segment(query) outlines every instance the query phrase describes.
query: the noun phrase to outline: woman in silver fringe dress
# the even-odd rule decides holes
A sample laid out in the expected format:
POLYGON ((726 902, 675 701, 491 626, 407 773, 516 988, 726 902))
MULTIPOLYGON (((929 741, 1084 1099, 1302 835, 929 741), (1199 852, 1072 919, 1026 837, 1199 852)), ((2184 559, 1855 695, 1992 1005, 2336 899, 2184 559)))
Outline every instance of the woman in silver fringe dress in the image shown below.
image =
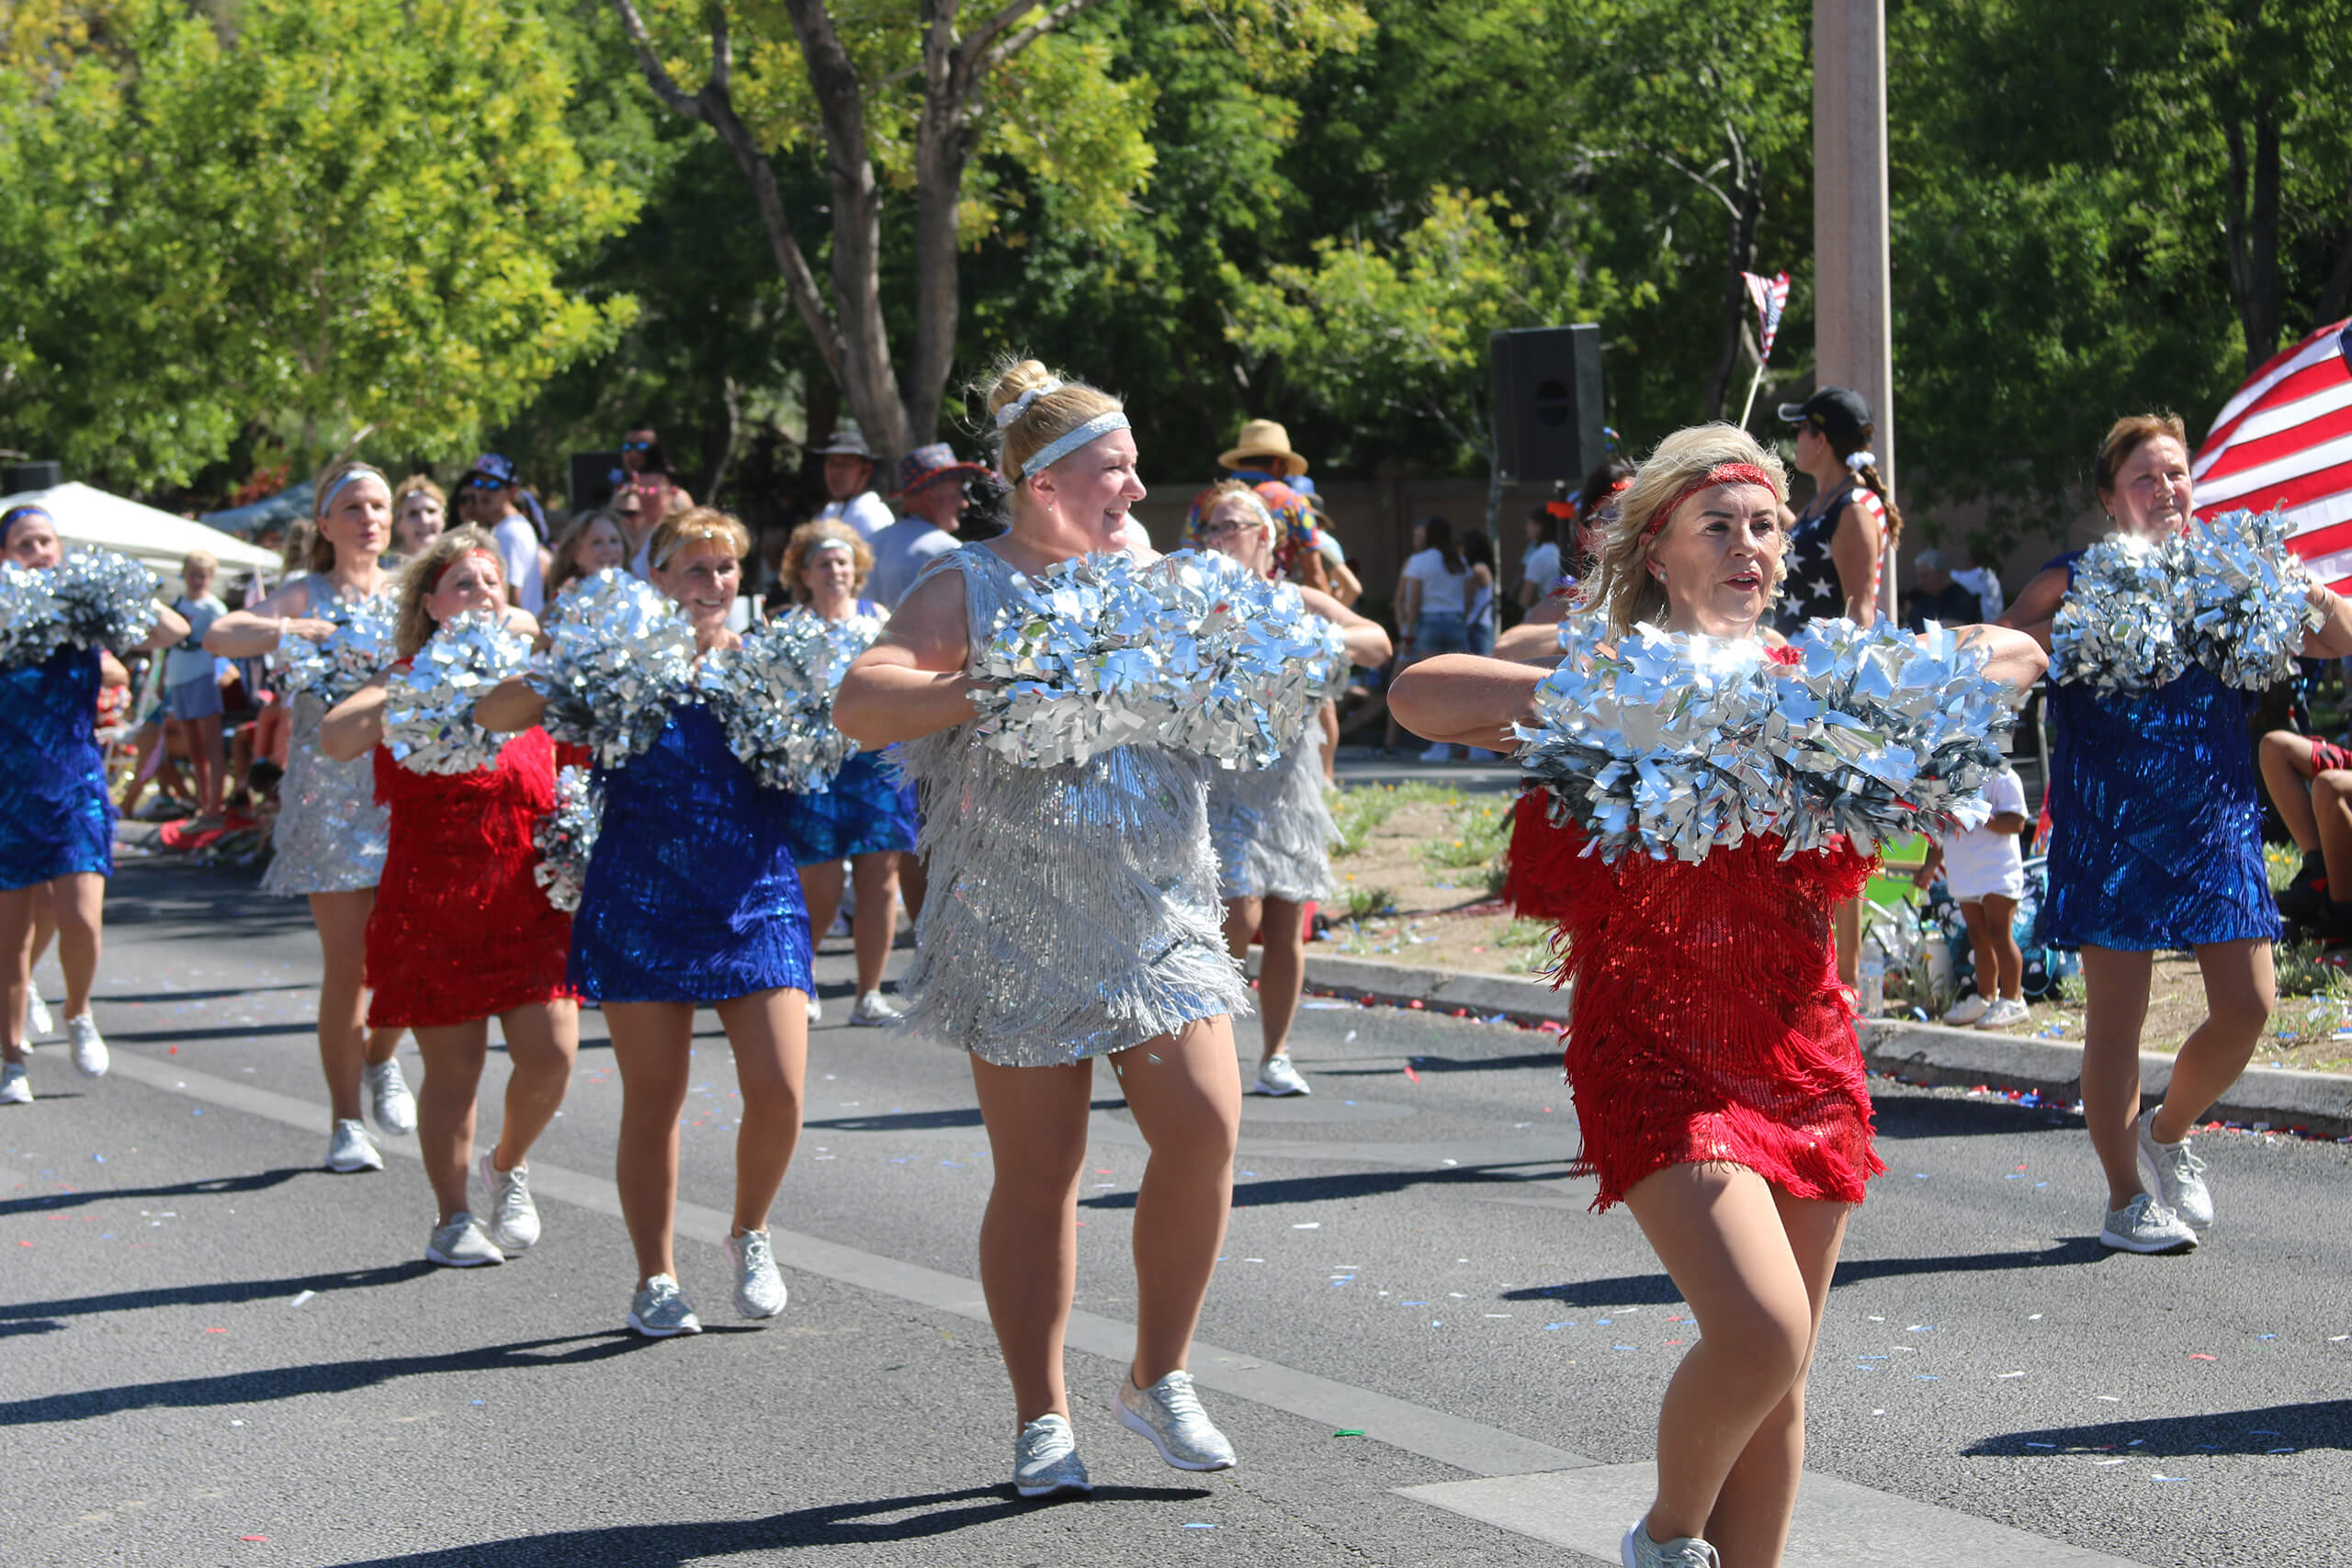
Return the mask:
MULTIPOLYGON (((1244 960, 1253 939, 1262 946, 1257 1002, 1261 1024, 1261 1050, 1255 1088, 1263 1096, 1304 1095, 1312 1091, 1289 1057, 1286 1040, 1303 991, 1306 906, 1330 895, 1329 846, 1339 835, 1327 803, 1319 723, 1302 732, 1276 762, 1261 770, 1212 769, 1208 796, 1209 831, 1218 863, 1227 946, 1236 962, 1244 960)), ((1205 495, 1196 544, 1233 558, 1262 576, 1274 574, 1277 522, 1262 497, 1244 481, 1231 479, 1205 495)), ((1386 662, 1392 649, 1382 628, 1314 589, 1299 589, 1309 609, 1340 626, 1352 663, 1372 668, 1386 662)))
MULTIPOLYGON (((403 1136, 415 1127, 415 1105, 394 1053, 402 1031, 366 1027, 365 935, 388 845, 388 813, 376 800, 372 761, 336 761, 322 754, 317 740, 327 705, 314 694, 292 698, 288 763, 279 789, 273 858, 260 886, 267 896, 308 897, 323 955, 317 1028, 322 1069, 333 1105, 327 1168, 347 1173, 383 1168, 360 1116, 363 1083, 379 1130, 403 1136)), ((208 652, 233 659, 252 659, 276 651, 288 637, 322 642, 334 631, 334 608, 374 598, 389 590, 390 577, 379 562, 390 534, 391 491, 384 476, 368 466, 346 461, 321 477, 306 574, 291 579, 258 604, 216 619, 203 640, 208 652)))
POLYGON ((920 844, 931 872, 910 990, 909 1027, 968 1051, 997 1173, 979 1235, 981 1280, 1016 1400, 1015 1486, 1024 1497, 1091 1490, 1071 1431, 1062 1352, 1076 1273, 1076 1205, 1096 1058, 1108 1056, 1150 1152, 1136 1201, 1137 1344, 1112 1410, 1178 1469, 1227 1469, 1234 1450, 1201 1408, 1184 1361, 1228 1219, 1240 1089, 1230 1019, 1248 1007, 1248 992, 1223 945, 1204 807, 1207 762, 1152 747, 1125 746, 1074 765, 1026 768, 981 747, 974 731, 970 669, 1018 581, 1078 556, 1148 547, 1129 509, 1144 496, 1128 423, 1113 398, 1024 360, 1001 372, 989 392, 1011 491, 1008 535, 941 556, 903 599, 881 639, 853 666, 836 698, 835 723, 868 747, 907 741, 905 768, 929 802, 920 844))

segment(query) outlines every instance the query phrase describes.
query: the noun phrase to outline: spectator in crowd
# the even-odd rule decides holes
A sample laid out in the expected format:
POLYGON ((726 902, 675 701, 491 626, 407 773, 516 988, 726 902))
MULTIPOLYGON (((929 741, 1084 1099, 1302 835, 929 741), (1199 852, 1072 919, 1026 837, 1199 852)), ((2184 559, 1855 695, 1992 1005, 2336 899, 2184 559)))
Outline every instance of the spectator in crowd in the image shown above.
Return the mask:
POLYGON ((421 555, 444 530, 447 523, 447 494, 425 474, 413 474, 401 481, 394 493, 393 558, 403 560, 421 555))
POLYGON ((892 611, 933 558, 959 546, 958 533, 967 503, 963 482, 989 472, 984 465, 958 460, 948 444, 919 446, 897 465, 892 499, 900 508, 899 519, 874 534, 868 542, 874 562, 865 584, 866 597, 892 611))
POLYGON ((1589 475, 1574 503, 1574 532, 1563 555, 1562 578, 1579 582, 1591 572, 1621 496, 1633 483, 1636 466, 1622 455, 1611 455, 1589 475))
MULTIPOLYGON (((623 484, 637 484, 650 474, 667 481, 674 479, 657 430, 648 422, 639 420, 624 434, 621 447, 622 470, 616 481, 616 493, 623 484)), ((647 525, 648 529, 662 516, 690 509, 695 503, 690 494, 673 482, 669 482, 666 510, 656 512, 647 525)))
POLYGON ((1912 632, 1923 631, 1928 620, 1946 626, 1978 624, 1983 613, 1978 593, 1958 583, 1949 570, 1944 554, 1933 548, 1922 551, 1913 561, 1913 590, 1904 609, 1902 624, 1912 632))
POLYGON ((2025 889, 2021 836, 2029 825, 2022 783, 2007 765, 1985 780, 1984 797, 1994 814, 1983 824, 1930 844, 1928 860, 1914 876, 1914 885, 1925 888, 1940 871, 1950 893, 1962 910, 1973 950, 1973 994, 1959 1000, 1943 1017, 1944 1023, 1996 1031, 2026 1022, 2030 1014, 2022 997, 2023 957, 2014 931, 2015 917, 2025 889))
POLYGON ((197 825, 199 829, 218 827, 222 817, 227 762, 222 733, 223 706, 218 661, 201 646, 205 631, 229 610, 210 591, 219 567, 209 551, 188 552, 182 564, 183 594, 172 607, 189 626, 188 637, 172 646, 165 656, 164 675, 167 715, 182 727, 199 804, 197 825))
POLYGON ((2267 795, 2303 860, 2290 882, 2274 897, 2282 916, 2321 926, 2329 940, 2352 939, 2352 898, 2337 896, 2352 893, 2352 750, 2317 737, 2280 728, 2262 735, 2257 756, 2267 795))
POLYGON ((513 462, 502 455, 487 452, 478 457, 458 486, 458 505, 462 520, 488 531, 496 542, 503 565, 509 601, 536 617, 544 606, 544 529, 520 503, 521 489, 513 462))
POLYGON ((1815 493, 1789 528, 1786 581, 1774 615, 1777 630, 1792 637, 1812 619, 1846 617, 1866 626, 1878 618, 1883 601, 1880 573, 1885 542, 1899 539, 1903 521, 1869 447, 1875 431, 1867 401, 1850 389, 1823 388, 1803 403, 1780 405, 1780 418, 1797 427, 1796 465, 1815 481, 1815 493))
POLYGON ((545 599, 551 605, 565 589, 608 568, 624 568, 629 556, 628 544, 616 513, 609 508, 588 512, 571 524, 556 544, 544 587, 545 599))
POLYGON ((835 520, 844 522, 868 542, 894 521, 887 504, 871 488, 877 459, 854 422, 845 422, 818 452, 825 457, 824 479, 830 500, 817 513, 818 521, 835 520))
MULTIPOLYGON (((1516 598, 1522 610, 1530 609, 1548 594, 1562 571, 1560 550, 1554 533, 1558 520, 1553 508, 1566 503, 1546 502, 1531 509, 1526 517, 1525 545, 1522 555, 1521 581, 1516 598)), ((1574 508, 1566 507, 1572 516, 1574 508)))
POLYGON ((1272 420, 1253 419, 1244 423, 1234 447, 1219 456, 1218 464, 1252 486, 1269 481, 1281 481, 1301 495, 1312 497, 1316 492, 1312 480, 1307 479, 1308 460, 1292 449, 1284 426, 1272 420))
MULTIPOLYGON (((1454 544, 1450 522, 1442 515, 1430 515, 1414 525, 1413 549, 1400 573, 1395 600, 1399 634, 1390 680, 1415 661, 1442 652, 1466 652, 1470 567, 1454 544)), ((1451 761, 1453 747, 1437 741, 1421 753, 1425 761, 1451 761)), ((1393 713, 1388 720, 1385 749, 1393 752, 1401 743, 1401 729, 1393 713)))
POLYGON ((1465 632, 1469 653, 1481 657, 1490 657, 1498 629, 1498 580, 1492 538, 1483 528, 1476 527, 1465 530, 1460 548, 1469 574, 1466 587, 1465 632))
POLYGON ((614 518, 623 536, 627 569, 640 580, 648 578, 647 544, 655 526, 661 519, 647 506, 643 496, 632 482, 617 489, 611 503, 605 511, 614 518))
POLYGON ((1951 573, 1951 581, 1976 595, 1982 618, 1986 623, 1997 619, 2007 607, 2007 597, 1998 574, 1998 560, 1986 545, 1980 541, 1971 545, 1971 566, 1951 573))

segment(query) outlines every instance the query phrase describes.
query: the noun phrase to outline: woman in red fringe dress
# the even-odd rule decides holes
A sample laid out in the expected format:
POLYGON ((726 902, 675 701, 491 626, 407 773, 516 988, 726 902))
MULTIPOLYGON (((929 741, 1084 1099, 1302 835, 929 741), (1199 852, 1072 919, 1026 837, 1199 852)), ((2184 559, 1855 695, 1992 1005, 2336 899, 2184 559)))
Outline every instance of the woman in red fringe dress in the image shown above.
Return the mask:
MULTIPOLYGON (((1558 860, 1563 979, 1576 987, 1565 1060, 1583 1140, 1577 1170, 1599 1177, 1598 1211, 1624 1201, 1696 1316, 1702 1334, 1672 1379, 1660 1412, 1657 1500, 1622 1544, 1626 1568, 1764 1568, 1780 1561, 1803 1460, 1804 1376, 1848 1218, 1877 1161, 1850 994, 1838 981, 1830 911, 1863 886, 1873 863, 1847 847, 1781 859, 1781 840, 1765 837, 1689 862, 1627 855, 1558 860)), ((1619 637, 1642 622, 1713 637, 1752 638, 1783 574, 1783 468, 1743 432, 1719 424, 1679 433, 1662 443, 1621 500, 1589 601, 1619 637)), ((1531 716, 1541 669, 1455 654, 1429 660, 1400 677, 1391 701, 1403 724, 1430 739, 1494 747, 1531 716)), ((1986 674, 2022 688, 2040 675, 2043 656, 2019 634, 1979 626, 1962 634, 1987 655, 1986 674)))
MULTIPOLYGON (((378 800, 390 810, 389 850, 365 935, 370 1028, 412 1028, 425 1066, 418 1110, 420 1148, 439 1209, 426 1259, 455 1269, 499 1263, 538 1240, 540 1223, 528 1190, 526 1154, 561 1105, 577 1052, 578 1011, 566 980, 571 923, 537 882, 535 828, 554 807, 554 750, 544 730, 532 727, 508 739, 494 765, 458 774, 422 773, 398 763, 381 744, 389 677, 381 674, 328 715, 321 729, 322 750, 341 761, 373 753, 378 800), (492 1017, 499 1021, 511 1066, 500 1137, 478 1160, 488 1209, 479 1220, 469 1199, 479 1088, 492 1017)), ((526 637, 537 631, 529 615, 509 608, 496 545, 478 528, 447 531, 402 574, 396 645, 404 669, 444 620, 469 611, 502 613, 526 637)))

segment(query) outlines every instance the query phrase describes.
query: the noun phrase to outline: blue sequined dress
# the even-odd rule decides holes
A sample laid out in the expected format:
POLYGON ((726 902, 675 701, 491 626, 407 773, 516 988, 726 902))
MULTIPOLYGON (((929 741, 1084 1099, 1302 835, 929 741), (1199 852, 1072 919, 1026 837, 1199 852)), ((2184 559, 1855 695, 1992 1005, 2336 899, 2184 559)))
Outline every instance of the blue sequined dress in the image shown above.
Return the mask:
MULTIPOLYGON (((2136 696, 2099 695, 2088 684, 2048 684, 2054 731, 2049 805, 2052 819, 2047 892, 2037 923, 2037 942, 2066 949, 2088 945, 2120 951, 2175 950, 2234 940, 2277 938, 2282 930, 2265 870, 2254 749, 2246 723, 2260 697, 2228 687, 2200 665, 2154 692, 2136 696)), ((2073 570, 2072 553, 2052 563, 2073 570)))
MULTIPOLYGON (((811 795, 792 794, 786 825, 797 865, 829 863, 868 853, 913 851, 918 830, 913 787, 899 781, 887 753, 860 752, 844 762, 830 789, 811 795)), ((858 601, 856 612, 879 623, 886 613, 871 601, 858 601)))
POLYGON ((601 823, 573 922, 569 979, 582 997, 597 1002, 718 1002, 773 988, 811 988, 811 953, 808 916, 786 829, 790 795, 763 786, 731 750, 719 720, 703 705, 674 705, 657 740, 624 765, 595 772, 604 804, 601 823))
POLYGON ((100 654, 95 649, 64 648, 41 662, 0 669, 0 890, 15 891, 79 872, 110 875, 112 831, 117 814, 107 792, 95 726, 101 675, 100 654))

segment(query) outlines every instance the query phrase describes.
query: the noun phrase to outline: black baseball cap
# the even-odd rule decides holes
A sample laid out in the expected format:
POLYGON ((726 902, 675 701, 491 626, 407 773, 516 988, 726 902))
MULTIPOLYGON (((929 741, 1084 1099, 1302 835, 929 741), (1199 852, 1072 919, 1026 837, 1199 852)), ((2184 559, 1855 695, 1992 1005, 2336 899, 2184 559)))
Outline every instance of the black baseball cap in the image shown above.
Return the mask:
POLYGON ((1870 405, 1859 393, 1842 387, 1821 388, 1801 404, 1780 404, 1778 417, 1789 424, 1809 425, 1841 446, 1860 446, 1866 439, 1863 430, 1872 420, 1870 405))

